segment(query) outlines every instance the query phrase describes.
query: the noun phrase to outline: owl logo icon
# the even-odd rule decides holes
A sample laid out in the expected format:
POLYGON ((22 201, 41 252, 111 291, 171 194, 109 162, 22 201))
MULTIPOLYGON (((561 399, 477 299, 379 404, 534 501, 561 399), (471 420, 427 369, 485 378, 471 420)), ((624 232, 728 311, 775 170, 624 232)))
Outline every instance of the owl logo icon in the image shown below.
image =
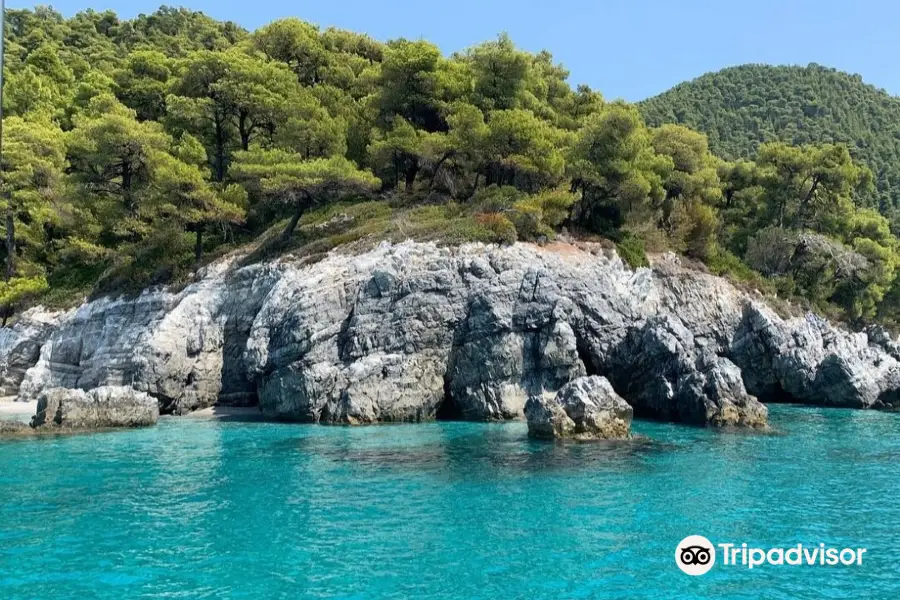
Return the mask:
POLYGON ((675 554, 675 560, 678 567, 685 573, 692 576, 697 576, 705 574, 712 568, 715 563, 715 549, 713 544, 705 537, 696 535, 691 535, 682 540, 677 546, 675 554))

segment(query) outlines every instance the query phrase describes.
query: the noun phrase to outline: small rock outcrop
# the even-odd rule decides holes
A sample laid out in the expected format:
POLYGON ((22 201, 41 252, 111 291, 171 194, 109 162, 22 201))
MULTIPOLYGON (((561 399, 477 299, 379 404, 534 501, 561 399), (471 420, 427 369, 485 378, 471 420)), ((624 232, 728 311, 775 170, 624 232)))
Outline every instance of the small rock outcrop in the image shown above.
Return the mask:
POLYGON ((615 392, 607 379, 599 376, 579 377, 563 386, 556 395, 533 396, 526 402, 525 411, 530 436, 541 439, 577 439, 581 440, 604 439, 625 439, 629 437, 629 430, 633 415, 632 407, 615 392))
POLYGON ((149 426, 157 423, 159 416, 159 408, 157 400, 144 393, 127 387, 117 386, 102 386, 88 391, 77 389, 55 388, 44 390, 39 394, 36 414, 32 420, 31 425, 35 430, 58 428, 75 430, 79 429, 128 428, 149 426))

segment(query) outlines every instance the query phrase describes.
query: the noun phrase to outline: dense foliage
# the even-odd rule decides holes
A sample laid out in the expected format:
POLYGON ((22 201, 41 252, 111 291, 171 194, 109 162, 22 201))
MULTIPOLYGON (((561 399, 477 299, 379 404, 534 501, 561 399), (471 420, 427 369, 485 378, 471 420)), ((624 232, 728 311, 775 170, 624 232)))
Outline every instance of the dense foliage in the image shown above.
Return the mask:
POLYGON ((725 69, 679 85, 664 93, 641 103, 641 110, 649 125, 657 126, 667 123, 679 123, 706 133, 714 154, 726 159, 753 158, 763 143, 777 141, 798 145, 814 143, 840 143, 848 146, 853 157, 869 167, 875 175, 875 188, 861 198, 862 202, 879 210, 891 220, 896 231, 900 225, 900 99, 863 82, 860 77, 812 64, 807 67, 748 65, 725 69))
POLYGON ((900 295, 896 288, 897 242, 885 218, 859 203, 872 195, 873 173, 853 161, 845 145, 766 143, 753 150, 754 161, 726 162, 711 153, 705 135, 679 125, 647 126, 636 106, 607 101, 587 87, 570 88, 567 73, 548 53, 526 54, 504 36, 448 57, 428 42, 399 39, 384 44, 353 32, 320 28, 297 19, 278 20, 253 33, 184 9, 168 9, 124 22, 109 12, 83 12, 68 20, 47 8, 8 12, 4 137, 0 205, 5 271, 0 294, 4 317, 33 302, 68 303, 88 293, 121 292, 159 283, 184 281, 202 263, 240 246, 248 261, 286 252, 310 259, 339 245, 361 241, 429 239, 447 243, 545 241, 567 228, 570 234, 606 237, 632 266, 646 265, 646 252, 674 249, 708 264, 713 271, 745 279, 852 319, 893 318, 900 295))

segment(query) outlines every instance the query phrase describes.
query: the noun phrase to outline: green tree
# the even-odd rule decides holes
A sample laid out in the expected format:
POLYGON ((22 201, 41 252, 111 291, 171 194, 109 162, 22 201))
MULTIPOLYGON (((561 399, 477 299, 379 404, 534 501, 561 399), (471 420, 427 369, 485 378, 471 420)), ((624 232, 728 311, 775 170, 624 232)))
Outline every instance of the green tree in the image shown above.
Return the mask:
POLYGON ((728 68, 676 86, 663 94, 640 103, 640 109, 650 125, 657 126, 667 123, 677 123, 708 134, 712 152, 726 160, 754 159, 761 145, 770 142, 781 142, 797 146, 813 144, 843 143, 849 147, 853 158, 874 172, 875 187, 862 192, 857 199, 861 205, 878 209, 896 224, 900 195, 900 139, 897 132, 900 127, 900 99, 863 81, 859 76, 814 64, 806 66, 774 66, 755 64, 728 68))
POLYGON ((466 57, 471 64, 474 77, 474 87, 473 94, 474 104, 484 111, 499 109, 521 108, 521 96, 526 86, 526 80, 531 62, 531 56, 518 50, 506 34, 501 34, 496 41, 481 44, 469 50, 466 57))
POLYGON ((515 109, 511 110, 498 110, 491 113, 488 120, 483 152, 484 163, 482 167, 487 184, 512 185, 527 191, 536 191, 542 187, 552 186, 558 183, 565 170, 565 159, 558 145, 559 133, 550 125, 536 117, 531 111, 515 109))
POLYGON ((171 146, 171 140, 158 123, 137 121, 135 112, 120 103, 111 95, 102 95, 93 99, 85 112, 77 117, 75 127, 66 137, 73 179, 86 200, 93 204, 95 213, 104 215, 104 221, 108 224, 107 233, 117 238, 126 238, 143 235, 148 231, 141 214, 145 193, 150 185, 155 165, 171 146))
POLYGON ((581 192, 582 197, 575 209, 575 220, 585 227, 604 229, 622 224, 629 213, 643 214, 645 210, 659 205, 666 196, 664 182, 673 169, 672 159, 654 153, 649 132, 635 108, 621 103, 613 103, 604 107, 602 111, 589 117, 579 133, 571 153, 572 190, 581 192))
POLYGON ((283 62, 294 72, 299 83, 308 86, 316 85, 321 82, 328 63, 329 56, 317 27, 295 18, 288 18, 275 21, 264 27, 253 35, 253 40, 256 47, 270 59, 283 62))
POLYGON ((871 186, 871 172, 853 162, 845 146, 828 144, 815 146, 792 147, 782 143, 764 144, 760 149, 757 163, 764 171, 762 184, 765 188, 769 212, 769 222, 778 226, 796 229, 811 229, 820 233, 840 234, 845 228, 854 211, 853 196, 856 191, 871 186))
POLYGON ((3 308, 4 324, 13 306, 46 288, 46 265, 49 261, 49 241, 46 229, 65 212, 63 205, 64 170, 66 166, 64 136, 59 128, 49 123, 29 122, 17 117, 10 117, 4 124, 4 150, 0 167, 3 176, 0 188, 0 209, 4 213, 5 265, 3 287, 0 291, 0 304, 3 308))
POLYGON ((430 132, 445 130, 446 126, 441 114, 441 103, 438 96, 439 86, 439 70, 442 59, 440 52, 434 45, 423 41, 410 41, 401 39, 389 43, 385 50, 379 83, 378 107, 381 122, 386 125, 391 124, 398 115, 418 129, 423 129, 430 132))
POLYGON ((315 95, 307 89, 298 87, 282 99, 275 114, 275 121, 268 134, 270 146, 299 153, 306 158, 319 158, 338 154, 342 155, 348 152, 349 123, 343 116, 332 116, 315 95))
POLYGON ((173 223, 180 223, 184 229, 195 233, 195 262, 199 264, 203 255, 203 234, 208 227, 216 223, 241 223, 245 217, 246 193, 240 186, 230 185, 219 191, 211 186, 200 167, 168 154, 162 154, 157 157, 158 162, 154 169, 152 187, 152 214, 155 219, 173 223))
MULTIPOLYGON (((204 51, 193 53, 180 64, 179 75, 172 88, 173 94, 168 101, 174 123, 206 140, 210 153, 214 179, 219 182, 224 182, 232 153, 238 149, 249 150, 251 143, 262 134, 271 140, 276 135, 280 125, 286 123, 295 132, 318 117, 322 118, 320 130, 340 130, 318 108, 315 100, 303 92, 289 71, 277 63, 265 61, 235 49, 219 53, 204 51)), ((321 142, 325 135, 309 136, 315 144, 307 140, 312 147, 324 144, 333 147, 334 143, 331 139, 321 142)))
POLYGON ((164 53, 154 50, 142 50, 131 53, 127 58, 124 67, 118 70, 114 76, 118 97, 125 105, 134 110, 139 120, 160 120, 166 115, 166 97, 168 93, 172 71, 172 62, 164 53))
POLYGON ((292 215, 280 238, 285 242, 291 238, 304 212, 311 207, 345 196, 373 191, 380 185, 380 181, 370 173, 359 169, 346 158, 338 156, 308 160, 297 154, 279 150, 256 150, 239 153, 235 166, 235 176, 240 180, 249 181, 262 196, 273 203, 291 208, 292 215))

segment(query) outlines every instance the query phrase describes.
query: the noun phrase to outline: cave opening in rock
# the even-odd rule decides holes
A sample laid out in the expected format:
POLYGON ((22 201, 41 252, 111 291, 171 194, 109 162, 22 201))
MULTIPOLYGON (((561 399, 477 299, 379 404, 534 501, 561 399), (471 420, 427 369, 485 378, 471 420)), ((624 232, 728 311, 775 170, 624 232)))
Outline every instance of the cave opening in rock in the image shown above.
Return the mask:
POLYGON ((576 333, 576 350, 578 357, 584 366, 585 368, 586 375, 590 376, 599 375, 603 375, 592 357, 589 346, 584 338, 576 333))
POLYGON ((436 419, 440 421, 458 421, 463 420, 463 416, 462 411, 453 398, 451 390, 450 376, 444 376, 444 392, 443 399, 437 409, 436 415, 436 419))
POLYGON ((804 404, 800 399, 786 391, 779 382, 775 382, 765 389, 751 391, 748 387, 748 392, 757 397, 758 400, 764 404, 804 404))
POLYGON ((148 392, 149 395, 157 400, 159 407, 159 415, 171 415, 175 414, 177 408, 177 404, 174 398, 158 394, 148 392))

